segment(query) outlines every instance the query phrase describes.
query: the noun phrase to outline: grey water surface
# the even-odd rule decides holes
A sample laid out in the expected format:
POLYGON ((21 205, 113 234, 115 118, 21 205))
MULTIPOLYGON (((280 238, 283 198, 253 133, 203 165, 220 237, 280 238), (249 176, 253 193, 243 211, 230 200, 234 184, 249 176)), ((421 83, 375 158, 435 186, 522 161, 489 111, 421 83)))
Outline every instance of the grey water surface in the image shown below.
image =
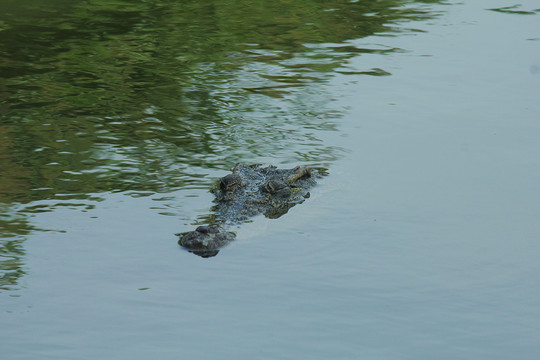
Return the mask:
POLYGON ((540 7, 537 1, 341 1, 134 1, 0 0, 0 358, 11 359, 537 359, 540 353, 540 7), (192 230, 212 218, 212 186, 238 162, 326 168, 328 172, 306 201, 276 220, 260 216, 234 229, 238 239, 211 258, 200 258, 178 247, 176 233, 192 230))

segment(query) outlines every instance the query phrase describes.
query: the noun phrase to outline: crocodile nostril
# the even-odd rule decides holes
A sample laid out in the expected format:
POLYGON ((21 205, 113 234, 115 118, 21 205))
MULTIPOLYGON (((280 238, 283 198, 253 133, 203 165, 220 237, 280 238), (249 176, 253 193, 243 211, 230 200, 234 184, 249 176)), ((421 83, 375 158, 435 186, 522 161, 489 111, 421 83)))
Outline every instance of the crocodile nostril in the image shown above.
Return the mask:
POLYGON ((204 226, 200 226, 196 228, 196 231, 204 234, 207 234, 210 230, 208 226, 202 225, 204 226))

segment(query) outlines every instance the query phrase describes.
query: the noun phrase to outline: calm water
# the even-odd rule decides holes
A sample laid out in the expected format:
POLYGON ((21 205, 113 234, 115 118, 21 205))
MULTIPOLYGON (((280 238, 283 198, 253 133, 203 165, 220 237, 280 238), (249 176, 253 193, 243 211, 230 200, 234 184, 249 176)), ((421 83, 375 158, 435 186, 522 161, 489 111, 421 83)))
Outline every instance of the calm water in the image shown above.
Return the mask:
POLYGON ((540 115, 540 5, 535 1, 295 1, 54 1, 0 0, 0 348, 2 359, 419 359, 537 359, 540 353, 540 115), (258 217, 236 229, 238 240, 207 260, 179 249, 175 233, 188 231, 212 217, 210 187, 238 162, 292 166, 299 164, 328 168, 329 173, 305 202, 277 220, 258 217))

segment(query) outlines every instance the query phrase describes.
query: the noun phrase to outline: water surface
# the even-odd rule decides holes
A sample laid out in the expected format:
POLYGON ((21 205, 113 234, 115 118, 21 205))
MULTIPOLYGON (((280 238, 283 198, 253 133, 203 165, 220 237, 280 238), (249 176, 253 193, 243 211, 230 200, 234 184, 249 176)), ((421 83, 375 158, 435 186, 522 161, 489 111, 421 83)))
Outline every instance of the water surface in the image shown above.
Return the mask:
POLYGON ((539 11, 534 2, 476 1, 468 5, 455 1, 329 1, 279 2, 146 1, 36 2, 1 0, 0 29, 0 308, 2 353, 9 359, 178 358, 216 359, 233 357, 263 359, 333 358, 402 359, 536 359, 540 349, 539 245, 540 184, 539 11), (256 218, 237 229, 238 240, 212 258, 204 259, 177 248, 175 233, 190 230, 211 216, 211 186, 238 162, 326 167, 329 173, 311 193, 312 197, 279 219, 256 218))

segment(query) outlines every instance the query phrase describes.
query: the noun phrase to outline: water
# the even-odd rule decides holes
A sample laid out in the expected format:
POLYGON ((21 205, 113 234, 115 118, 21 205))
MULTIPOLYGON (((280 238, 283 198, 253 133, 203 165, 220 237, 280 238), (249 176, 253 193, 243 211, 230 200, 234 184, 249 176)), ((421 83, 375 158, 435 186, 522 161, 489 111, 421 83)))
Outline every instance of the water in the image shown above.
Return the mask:
POLYGON ((0 223, 0 348, 5 359, 178 358, 337 359, 536 359, 540 350, 539 251, 540 65, 538 5, 534 1, 416 2, 409 1, 309 2, 87 2, 51 1, 44 3, 1 1, 0 24, 0 139, 0 223), (177 248, 175 233, 192 229, 211 215, 212 195, 207 190, 237 162, 321 166, 330 170, 308 200, 277 220, 258 217, 237 229, 237 241, 206 260, 177 248))

